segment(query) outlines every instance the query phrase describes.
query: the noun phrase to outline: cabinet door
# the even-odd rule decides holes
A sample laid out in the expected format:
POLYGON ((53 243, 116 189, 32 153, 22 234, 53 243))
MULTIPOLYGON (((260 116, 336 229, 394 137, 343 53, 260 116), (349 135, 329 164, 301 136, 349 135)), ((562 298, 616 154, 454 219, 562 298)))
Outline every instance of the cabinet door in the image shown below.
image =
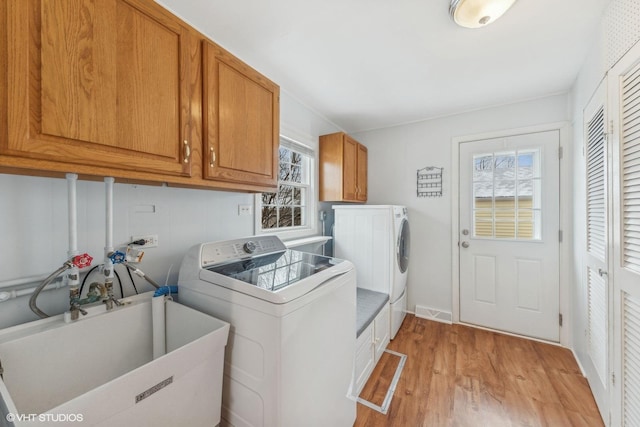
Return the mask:
POLYGON ((279 135, 279 87, 221 48, 207 41, 203 41, 203 63, 204 71, 203 112, 205 136, 205 178, 219 180, 271 186, 276 186, 277 182, 279 135))
POLYGON ((135 0, 11 0, 8 8, 9 58, 9 139, 6 147, 0 149, 6 154, 44 160, 182 175, 190 175, 189 119, 190 115, 188 30, 177 19, 157 11, 157 7, 135 0))
POLYGON ((390 305, 387 303, 374 320, 374 338, 375 352, 374 362, 376 365, 390 341, 390 305))
POLYGON ((359 395, 375 367, 374 356, 374 350, 373 335, 374 325, 372 322, 361 334, 357 339, 356 344, 356 351, 354 367, 354 380, 355 396, 359 395))
POLYGON ((343 189, 343 200, 348 201, 357 201, 357 172, 358 142, 346 135, 345 134, 343 144, 343 183, 342 181, 343 189))
POLYGON ((368 152, 366 147, 358 143, 357 160, 357 200, 367 202, 368 193, 367 182, 368 176, 368 152))

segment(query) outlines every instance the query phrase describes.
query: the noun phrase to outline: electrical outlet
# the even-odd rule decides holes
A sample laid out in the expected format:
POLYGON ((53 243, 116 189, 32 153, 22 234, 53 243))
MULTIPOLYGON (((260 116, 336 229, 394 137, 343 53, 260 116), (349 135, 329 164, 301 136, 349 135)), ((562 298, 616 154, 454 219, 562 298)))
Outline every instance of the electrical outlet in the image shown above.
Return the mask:
POLYGON ((158 245, 158 235, 145 235, 141 236, 133 236, 131 237, 131 241, 143 240, 146 242, 142 245, 137 245, 134 247, 139 248, 146 248, 157 247, 158 245))
POLYGON ((241 216, 245 216, 252 215, 253 208, 252 205, 238 205, 238 215, 241 216))

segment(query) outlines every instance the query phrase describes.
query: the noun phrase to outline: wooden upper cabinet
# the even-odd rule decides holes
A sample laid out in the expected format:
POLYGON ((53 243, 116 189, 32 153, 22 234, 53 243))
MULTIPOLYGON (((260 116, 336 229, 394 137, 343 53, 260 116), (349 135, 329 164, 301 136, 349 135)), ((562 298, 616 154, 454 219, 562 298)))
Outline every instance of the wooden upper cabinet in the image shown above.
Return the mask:
POLYGON ((343 135, 343 141, 342 154, 343 158, 342 177, 342 200, 350 200, 354 201, 357 200, 357 169, 358 147, 358 143, 347 135, 343 135))
POLYGON ((0 147, 3 154, 83 165, 108 166, 118 169, 146 171, 172 175, 191 175, 190 108, 189 80, 190 76, 189 38, 191 31, 176 18, 147 1, 127 0, 10 0, 8 7, 8 140, 6 146, 0 147))
POLYGON ((358 201, 366 202, 368 195, 368 186, 367 182, 368 178, 368 151, 366 147, 361 144, 358 144, 357 159, 357 169, 356 184, 357 192, 356 197, 358 201))
POLYGON ((342 132, 320 136, 320 201, 367 202, 367 148, 348 135, 342 132))
POLYGON ((204 178, 209 179, 270 186, 274 188, 277 184, 279 135, 279 87, 275 84, 218 46, 206 40, 203 43, 203 70, 204 178))

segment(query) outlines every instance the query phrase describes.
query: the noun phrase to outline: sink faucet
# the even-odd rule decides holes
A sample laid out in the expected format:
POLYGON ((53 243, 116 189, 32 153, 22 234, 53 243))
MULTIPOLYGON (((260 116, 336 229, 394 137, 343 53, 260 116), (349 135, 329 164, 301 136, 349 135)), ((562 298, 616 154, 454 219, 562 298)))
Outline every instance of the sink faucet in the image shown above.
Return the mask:
POLYGON ((113 281, 105 281, 105 283, 95 282, 91 283, 85 298, 80 299, 80 292, 77 286, 70 289, 70 306, 71 320, 76 320, 79 318, 79 314, 86 315, 89 313, 80 307, 84 305, 102 302, 106 305, 106 309, 109 310, 113 309, 113 305, 120 306, 124 305, 113 294, 113 281))
POLYGON ((79 317, 79 313, 82 313, 82 315, 87 315, 87 312, 80 307, 81 303, 80 298, 79 287, 75 286, 70 289, 70 306, 71 320, 77 320, 79 317))
POLYGON ((104 286, 106 294, 106 298, 103 299, 107 310, 112 310, 114 304, 117 306, 122 306, 123 304, 115 298, 113 291, 113 282, 110 280, 106 280, 104 286))

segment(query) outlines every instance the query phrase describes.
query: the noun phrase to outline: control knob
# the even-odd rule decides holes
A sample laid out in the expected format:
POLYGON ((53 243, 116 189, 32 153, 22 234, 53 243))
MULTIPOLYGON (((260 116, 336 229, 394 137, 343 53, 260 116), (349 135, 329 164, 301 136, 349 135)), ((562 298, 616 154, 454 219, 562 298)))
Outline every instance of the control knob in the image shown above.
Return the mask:
POLYGON ((245 252, 250 254, 255 252, 256 248, 257 248, 256 243, 252 241, 248 241, 243 245, 243 249, 245 252))

